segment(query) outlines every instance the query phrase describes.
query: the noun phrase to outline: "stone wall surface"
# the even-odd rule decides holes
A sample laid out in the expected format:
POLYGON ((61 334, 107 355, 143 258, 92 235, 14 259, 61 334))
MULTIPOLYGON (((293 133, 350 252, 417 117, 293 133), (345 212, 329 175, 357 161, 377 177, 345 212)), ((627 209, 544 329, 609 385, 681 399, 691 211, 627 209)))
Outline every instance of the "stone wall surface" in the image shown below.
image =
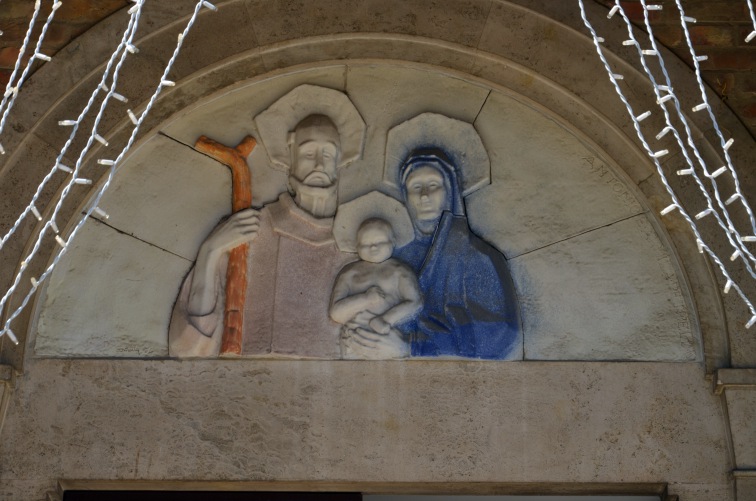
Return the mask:
POLYGON ((619 363, 354 362, 256 361, 130 361, 36 360, 18 382, 3 432, 1 490, 6 499, 37 499, 59 479, 285 481, 307 480, 359 482, 559 482, 582 483, 665 482, 688 493, 684 500, 707 500, 710 489, 727 492, 729 460, 726 433, 718 400, 706 389, 699 364, 619 363))
MULTIPOLYGON (((37 323, 29 311, 19 321, 21 348, 2 340, 2 359, 18 370, 0 437, 0 499, 39 500, 61 478, 237 481, 246 480, 355 482, 430 482, 452 488, 459 482, 610 483, 663 483, 683 500, 752 499, 756 484, 749 474, 755 440, 752 389, 727 390, 728 398, 713 395, 705 375, 725 366, 752 367, 756 364, 756 338, 742 327, 748 313, 734 293, 721 297, 722 283, 697 251, 686 224, 676 214, 660 220, 654 215, 670 201, 605 77, 573 3, 532 0, 443 2, 251 1, 218 2, 219 13, 203 12, 204 25, 190 36, 172 77, 178 84, 163 95, 143 129, 142 153, 162 145, 196 160, 188 150, 196 134, 209 131, 232 144, 250 130, 232 132, 253 116, 253 110, 226 108, 224 119, 205 114, 208 128, 190 123, 214 97, 268 78, 281 78, 280 95, 305 80, 348 92, 360 109, 374 109, 373 138, 402 110, 402 92, 376 99, 360 96, 358 90, 391 79, 366 63, 392 61, 395 76, 419 93, 444 98, 444 88, 465 89, 464 98, 447 98, 444 112, 481 125, 488 116, 469 111, 524 100, 535 110, 570 130, 572 141, 596 153, 592 163, 574 163, 589 186, 620 187, 607 230, 598 233, 597 223, 581 228, 620 244, 628 237, 635 244, 652 234, 659 283, 687 316, 685 331, 701 334, 702 361, 677 363, 549 362, 486 363, 451 361, 374 362, 99 360, 38 359, 34 353, 37 323), (460 80, 450 86, 416 77, 423 72, 460 80), (626 230, 611 238, 623 216, 628 228, 643 229, 634 237, 626 230), (488 102, 487 88, 502 94, 488 102), (680 301, 677 288, 691 292, 680 301), (655 254, 661 241, 666 255, 655 254)), ((9 154, 0 158, 0 229, 8 229, 66 139, 56 121, 75 116, 84 99, 78 91, 95 87, 96 75, 126 18, 123 9, 86 32, 36 72, 26 88, 27 104, 13 115, 3 143, 9 154)), ((120 89, 135 110, 143 107, 194 1, 154 3, 120 89)), ((90 241, 133 246, 134 252, 107 260, 146 279, 166 271, 178 282, 180 266, 143 267, 131 260, 143 253, 164 257, 165 252, 139 240, 144 229, 119 215, 110 226, 96 222, 90 224, 90 241)), ((654 105, 615 21, 605 20, 606 8, 589 3, 589 9, 632 98, 650 109, 654 105)), ((92 290, 81 318, 102 347, 121 338, 105 302, 92 290)), ((84 162, 87 175, 99 180, 103 172, 93 159, 113 153, 130 132, 124 106, 103 122, 101 130, 114 147, 94 149, 84 162)), ((756 150, 751 136, 718 99, 712 105, 736 141, 730 152, 738 165, 750 165, 756 150)), ((36 227, 27 220, 0 258, 0 285, 7 286, 36 227)), ((686 79, 675 85, 681 96, 694 101, 697 91, 684 62, 671 60, 671 72, 686 79)), ((140 339, 158 339, 161 308, 138 327, 140 339)), ((686 179, 673 181, 693 213, 702 201, 686 179)), ((47 240, 29 272, 39 274, 56 243, 47 240)), ((84 188, 75 192, 64 212, 74 215, 91 194, 84 188)), ((712 141, 710 126, 693 116, 693 135, 712 141)), ((188 267, 187 243, 174 248, 170 259, 188 267)), ((80 265, 109 255, 98 250, 79 253, 80 265)), ((148 190, 141 204, 127 209, 136 213, 156 202, 148 190)), ((756 177, 745 171, 744 192, 755 193, 756 177)), ((140 306, 139 288, 131 284, 126 301, 140 306)), ((543 179, 525 171, 503 171, 524 180, 543 179)), ((545 305, 543 318, 557 322, 560 312, 545 305)), ((682 164, 672 155, 663 165, 671 173, 682 164)), ((656 114, 645 123, 655 133, 662 127, 656 114)), ((574 226, 586 222, 567 213, 557 213, 574 226)), ((343 189, 357 197, 360 187, 345 182, 343 189)), ((718 164, 720 154, 707 147, 705 154, 718 164)), ((282 178, 273 176, 262 187, 278 186, 282 178)), ((206 232, 200 227, 191 237, 196 243, 206 232)), ((616 245, 605 259, 622 255, 616 245)), ((160 345, 153 351, 139 355, 161 356, 160 345)), ((715 228, 705 227, 706 236, 718 235, 715 228)), ((370 159, 381 153, 373 142, 370 159)), ((44 201, 59 187, 45 189, 44 201)), ((674 327, 659 333, 674 338, 674 327)), ((683 318, 661 319, 679 325, 683 318)), ((716 249, 727 257, 726 243, 716 249)), ((667 147, 669 136, 654 146, 667 147)))

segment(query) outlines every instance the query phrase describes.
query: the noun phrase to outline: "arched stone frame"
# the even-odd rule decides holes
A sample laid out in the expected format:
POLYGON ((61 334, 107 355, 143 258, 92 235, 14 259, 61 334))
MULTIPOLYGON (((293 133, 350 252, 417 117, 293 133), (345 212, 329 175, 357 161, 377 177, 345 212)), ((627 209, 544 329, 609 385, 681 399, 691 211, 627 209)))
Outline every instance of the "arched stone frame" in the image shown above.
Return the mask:
MULTIPOLYGON (((432 65, 509 89, 545 106, 604 147, 608 157, 628 159, 620 167, 639 186, 655 210, 665 206, 666 194, 654 178, 647 157, 636 147, 630 146, 635 140, 632 128, 608 87, 597 86, 580 78, 599 69, 597 60, 585 57, 593 54, 590 42, 584 35, 576 9, 539 7, 528 2, 471 2, 451 10, 449 20, 439 21, 444 27, 456 27, 435 39, 431 36, 434 26, 402 26, 393 33, 370 32, 387 30, 378 20, 376 28, 303 25, 300 31, 249 34, 264 22, 252 19, 250 6, 241 1, 222 2, 219 13, 205 12, 192 39, 188 40, 175 71, 179 85, 164 94, 145 127, 155 126, 187 104, 252 75, 274 75, 297 67, 358 58, 399 60, 432 65), (233 46, 210 52, 201 41, 202 31, 230 25, 245 36, 237 37, 233 46), (575 59, 574 45, 582 50, 583 65, 563 65, 559 61, 575 59), (256 45, 255 38, 271 38, 268 45, 256 45), (556 46, 543 43, 551 39, 564 41, 556 46), (543 50, 542 45, 548 45, 548 58, 543 50), (528 45, 528 40, 541 42, 528 45)), ((105 52, 109 47, 97 39, 119 21, 115 15, 86 33, 72 45, 90 48, 85 60, 83 51, 72 50, 70 61, 61 58, 42 68, 28 86, 37 96, 18 118, 16 130, 32 132, 12 135, 7 145, 18 152, 7 159, 7 166, 30 161, 22 157, 26 148, 33 149, 35 158, 53 155, 52 150, 34 142, 55 142, 63 133, 56 120, 75 112, 81 98, 78 89, 87 89, 87 77, 99 64, 90 47, 105 52), (61 96, 54 94, 66 78, 77 83, 61 96)), ((148 74, 160 71, 160 48, 169 45, 165 38, 182 27, 180 9, 153 14, 151 31, 138 42, 144 56, 129 62, 119 90, 135 99, 150 88, 148 74)), ((721 325, 724 316, 715 295, 695 301, 706 347, 707 372, 727 364, 728 342, 721 325)), ((682 258, 695 295, 715 292, 707 285, 713 272, 697 255, 684 227, 666 217, 661 223, 666 225, 682 258)), ((589 12, 597 19, 598 27, 608 33, 607 46, 623 57, 632 54, 618 43, 625 37, 600 16, 602 8, 589 4, 589 12)), ((623 73, 629 88, 644 88, 644 79, 632 64, 615 56, 612 61, 623 73)), ((129 120, 117 117, 105 122, 115 145, 126 136, 129 120)), ((726 108, 720 105, 716 111, 724 116, 726 125, 735 125, 726 108)), ((696 91, 692 83, 678 88, 683 96, 696 91)), ((18 357, 19 350, 5 348, 10 359, 18 357)), ((744 130, 730 127, 737 140, 744 130)), ((681 73, 686 71, 674 60, 671 66, 681 73)), ((34 177, 28 168, 24 170, 26 178, 34 177)), ((740 333, 739 325, 726 330, 740 333)), ((743 140, 743 157, 749 142, 743 140)), ((46 161, 33 163, 45 169, 46 161)), ((16 266, 12 259, 5 271, 16 266)), ((16 189, 15 197, 24 198, 16 189)), ((97 156, 97 147, 89 156, 97 156)))
MULTIPOLYGON (((416 30, 407 25, 396 29, 394 33, 376 33, 386 28, 375 20, 376 26, 361 25, 353 29, 367 33, 345 34, 350 28, 345 25, 318 28, 324 30, 332 29, 335 34, 309 30, 306 25, 290 40, 272 40, 264 46, 251 48, 252 39, 237 40, 237 46, 215 54, 208 48, 189 44, 186 64, 176 70, 177 87, 165 95, 150 124, 155 126, 190 103, 249 75, 288 71, 302 64, 324 64, 349 59, 371 58, 409 61, 461 72, 513 90, 548 107, 574 126, 585 127, 584 132, 613 158, 623 158, 627 162, 620 166, 641 189, 649 201, 649 210, 657 210, 665 206, 666 197, 653 176, 649 178, 648 161, 635 146, 633 131, 609 86, 602 86, 603 78, 592 78, 589 84, 578 85, 579 72, 564 74, 548 69, 549 64, 557 64, 558 55, 537 62, 528 59, 540 50, 536 43, 526 47, 507 45, 506 39, 484 42, 491 33, 515 20, 522 23, 523 33, 558 34, 582 47, 586 65, 595 67, 595 57, 574 12, 555 11, 532 2, 521 2, 525 7, 503 2, 485 3, 491 8, 472 35, 435 39, 428 31, 416 30), (553 96, 566 96, 571 100, 576 96, 591 105, 578 110, 553 96), (623 139, 624 147, 606 139, 606 133, 623 139), (629 150, 635 152, 636 163, 622 154, 629 150), (528 69, 536 71, 548 78, 536 78, 528 69), (493 54, 505 51, 505 57, 493 54)), ((707 373, 721 366, 746 364, 754 343, 742 328, 742 308, 735 299, 726 296, 727 320, 717 291, 715 274, 699 255, 685 227, 666 218, 660 221, 669 233, 692 285, 705 346, 707 373), (728 331, 742 347, 732 363, 728 349, 728 331)), ((17 153, 5 159, 2 189, 29 181, 30 188, 21 193, 3 195, 3 200, 24 199, 37 182, 31 168, 11 169, 15 165, 28 165, 45 169, 54 152, 47 143, 58 136, 56 122, 76 107, 65 109, 75 98, 65 96, 56 108, 49 105, 59 98, 51 92, 62 87, 54 72, 69 73, 72 83, 90 70, 91 66, 73 64, 62 59, 40 71, 28 88, 41 98, 33 101, 39 113, 46 113, 41 122, 35 123, 34 108, 27 109, 29 116, 19 122, 30 134, 19 134, 7 144, 17 147, 17 153), (46 161, 31 162, 34 158, 46 161)), ((147 58, 134 66, 144 65, 156 75, 164 59, 158 56, 182 24, 168 11, 153 27, 164 21, 170 28, 155 31, 138 45, 147 58)), ((225 2, 217 14, 206 13, 209 33, 217 26, 250 24, 249 9, 240 2, 225 2)), ((749 142, 739 140, 746 137, 723 108, 718 106, 738 143, 744 145, 741 158, 749 158, 749 142)), ((24 352, 3 341, 3 356, 21 369, 24 352)), ((602 22, 610 46, 619 54, 626 54, 620 44, 623 35, 602 22)), ((115 17, 97 26, 81 39, 103 37, 117 21, 115 17)), ((641 88, 643 83, 637 72, 620 60, 630 88, 641 88)), ((2 281, 6 279, 19 260, 11 256, 2 266, 2 281)), ((108 135, 117 144, 124 133, 114 132, 128 122, 122 117, 108 135)), ((135 92, 128 95, 134 100, 140 86, 148 87, 153 78, 133 83, 135 92)), ((13 247, 19 257, 25 240, 21 239, 13 247)), ((560 49, 574 57, 573 47, 566 43, 560 49)), ((601 9, 592 5, 597 19, 601 19, 601 9)), ((678 63, 675 71, 686 72, 678 63)), ((25 357, 28 364, 31 350, 27 350, 25 357)), ((25 227, 24 239, 32 229, 25 227)), ((80 54, 72 50, 72 60, 80 54)), ((451 16, 463 17, 458 11, 451 16)))

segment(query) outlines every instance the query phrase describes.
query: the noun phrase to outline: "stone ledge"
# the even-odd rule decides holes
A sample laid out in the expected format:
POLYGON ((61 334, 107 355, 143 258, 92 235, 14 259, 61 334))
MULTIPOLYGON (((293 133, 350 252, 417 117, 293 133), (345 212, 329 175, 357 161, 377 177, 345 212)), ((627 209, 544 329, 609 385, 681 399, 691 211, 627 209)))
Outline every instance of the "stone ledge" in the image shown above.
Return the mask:
MULTIPOLYGON (((756 369, 737 369, 730 368, 726 369, 719 369, 716 373, 714 393, 721 396, 725 389, 731 388, 736 389, 756 389, 756 369)), ((756 472, 753 472, 755 477, 756 472)))
POLYGON ((678 497, 667 494, 667 485, 663 483, 637 483, 526 482, 362 482, 330 481, 178 481, 120 480, 78 480, 58 479, 57 493, 61 495, 68 490, 135 491, 139 490, 162 491, 225 491, 229 492, 252 491, 295 492, 351 492, 356 491, 366 494, 437 495, 648 495, 658 495, 665 501, 674 501, 678 497))

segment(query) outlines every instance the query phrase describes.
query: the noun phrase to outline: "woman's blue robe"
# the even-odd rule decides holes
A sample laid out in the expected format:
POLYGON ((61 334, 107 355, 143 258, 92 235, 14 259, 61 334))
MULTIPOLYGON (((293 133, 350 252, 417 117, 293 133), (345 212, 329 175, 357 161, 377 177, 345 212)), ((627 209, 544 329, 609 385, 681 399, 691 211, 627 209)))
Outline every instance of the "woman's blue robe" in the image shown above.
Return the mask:
POLYGON ((399 183, 407 201, 406 179, 418 167, 431 165, 443 175, 447 192, 448 210, 443 213, 434 234, 430 236, 417 231, 413 242, 395 251, 394 256, 408 264, 415 271, 424 299, 424 307, 415 319, 397 327, 409 337, 412 356, 427 357, 450 356, 485 359, 513 359, 522 357, 522 336, 515 292, 505 256, 470 231, 456 170, 441 150, 416 151, 400 168, 399 183))

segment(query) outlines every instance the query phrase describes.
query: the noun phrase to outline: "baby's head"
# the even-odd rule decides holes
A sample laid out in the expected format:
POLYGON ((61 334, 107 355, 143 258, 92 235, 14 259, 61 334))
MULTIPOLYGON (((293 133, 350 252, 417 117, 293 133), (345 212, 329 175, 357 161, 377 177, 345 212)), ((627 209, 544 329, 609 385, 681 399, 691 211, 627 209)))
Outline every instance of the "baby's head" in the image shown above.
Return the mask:
POLYGON ((364 221, 358 229, 356 238, 358 255, 361 260, 374 263, 380 263, 390 258, 393 252, 395 245, 395 237, 391 225, 383 219, 371 218, 364 221))

